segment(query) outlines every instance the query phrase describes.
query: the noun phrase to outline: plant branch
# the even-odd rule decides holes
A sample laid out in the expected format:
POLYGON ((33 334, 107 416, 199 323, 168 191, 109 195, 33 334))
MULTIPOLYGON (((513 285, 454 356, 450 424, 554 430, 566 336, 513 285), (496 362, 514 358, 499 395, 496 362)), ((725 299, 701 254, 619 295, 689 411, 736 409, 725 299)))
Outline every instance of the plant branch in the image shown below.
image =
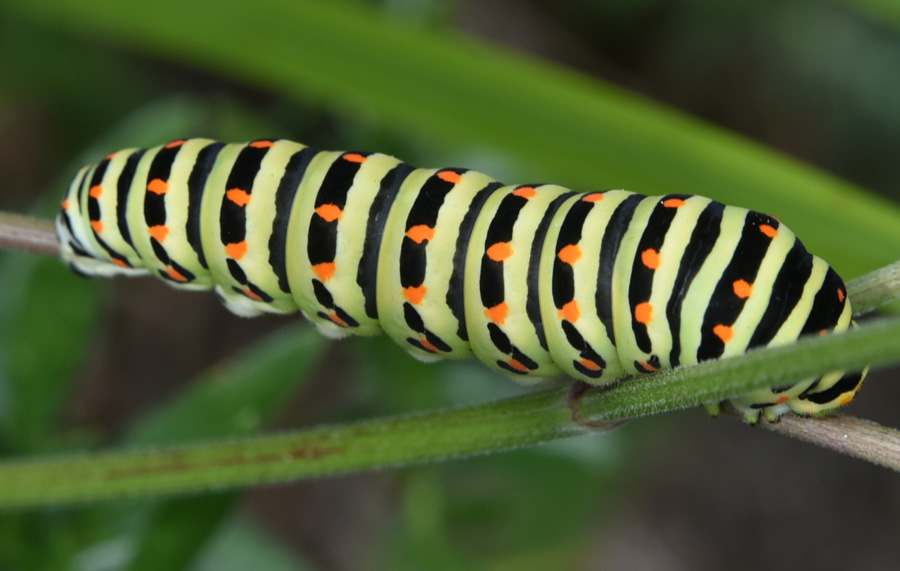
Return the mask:
POLYGON ((59 256, 59 247, 54 228, 53 221, 5 212, 0 212, 0 247, 43 255, 54 256, 59 256))
MULTIPOLYGON (((575 421, 564 386, 484 405, 247 438, 155 450, 107 452, 74 456, 57 456, 0 463, 0 507, 45 505, 137 495, 144 496, 226 488, 400 466, 512 449, 585 433, 599 421, 636 417, 692 406, 798 378, 817 375, 831 369, 860 367, 867 362, 878 364, 894 361, 900 352, 900 318, 877 320, 855 330, 836 335, 803 339, 782 347, 749 352, 745 355, 630 379, 606 389, 592 389, 581 398, 581 413, 594 423, 575 421)), ((887 429, 867 433, 862 451, 818 434, 821 421, 814 419, 791 419, 784 430, 795 428, 791 435, 816 441, 900 471, 900 433, 887 429)), ((862 441, 862 437, 848 432, 850 441, 862 441)))
POLYGON ((847 283, 849 297, 855 314, 867 313, 879 307, 900 299, 900 261, 898 261, 852 280, 847 283))
POLYGON ((779 423, 761 423, 762 427, 768 430, 802 440, 897 471, 900 454, 900 433, 896 430, 882 426, 870 421, 840 414, 815 420, 790 415, 783 417, 779 423))

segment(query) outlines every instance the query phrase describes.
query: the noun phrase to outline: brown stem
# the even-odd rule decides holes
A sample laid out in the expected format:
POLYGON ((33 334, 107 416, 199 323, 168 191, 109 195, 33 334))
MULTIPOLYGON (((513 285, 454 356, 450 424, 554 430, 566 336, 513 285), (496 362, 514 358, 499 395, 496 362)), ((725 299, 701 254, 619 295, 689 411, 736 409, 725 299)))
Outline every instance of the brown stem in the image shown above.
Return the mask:
MULTIPOLYGON (((776 422, 760 422, 757 426, 764 429, 811 443, 900 472, 900 433, 895 429, 881 426, 871 421, 841 414, 832 414, 824 417, 812 418, 789 414, 782 417, 776 422)), ((741 414, 728 405, 724 405, 723 411, 734 417, 743 418, 741 414)))
POLYGON ((53 256, 59 256, 59 247, 53 222, 49 220, 9 213, 0 212, 0 247, 44 255, 53 256))

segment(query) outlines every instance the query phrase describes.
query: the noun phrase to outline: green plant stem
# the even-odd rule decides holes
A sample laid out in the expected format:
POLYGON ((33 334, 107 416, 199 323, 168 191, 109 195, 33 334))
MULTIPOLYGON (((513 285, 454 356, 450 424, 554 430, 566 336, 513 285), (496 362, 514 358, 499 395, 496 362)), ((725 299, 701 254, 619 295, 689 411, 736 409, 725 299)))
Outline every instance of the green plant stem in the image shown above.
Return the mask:
MULTIPOLYGON (((565 386, 484 405, 270 435, 155 450, 111 452, 10 461, 0 464, 0 507, 30 506, 137 495, 143 496, 225 488, 399 466, 511 449, 584 433, 596 427, 574 420, 565 386)), ((581 398, 581 412, 592 422, 641 416, 695 405, 838 368, 858 368, 869 362, 877 365, 895 360, 900 351, 900 318, 884 319, 843 334, 802 340, 784 347, 755 351, 741 356, 630 379, 608 389, 592 389, 581 398)), ((900 472, 900 433, 885 431, 867 445, 868 454, 881 458, 879 462, 900 472)), ((815 427, 818 421, 808 419, 801 421, 815 427)))
POLYGON ((854 279, 847 283, 848 293, 855 314, 867 313, 879 307, 900 299, 900 261, 894 263, 854 279))
POLYGON ((101 453, 81 456, 10 462, 0 465, 0 506, 47 504, 139 494, 143 495, 220 488, 342 473, 358 470, 403 465, 530 445, 583 432, 589 429, 568 421, 568 410, 559 404, 566 392, 560 389, 540 392, 503 402, 462 409, 307 430, 288 434, 272 435, 151 451, 101 453))

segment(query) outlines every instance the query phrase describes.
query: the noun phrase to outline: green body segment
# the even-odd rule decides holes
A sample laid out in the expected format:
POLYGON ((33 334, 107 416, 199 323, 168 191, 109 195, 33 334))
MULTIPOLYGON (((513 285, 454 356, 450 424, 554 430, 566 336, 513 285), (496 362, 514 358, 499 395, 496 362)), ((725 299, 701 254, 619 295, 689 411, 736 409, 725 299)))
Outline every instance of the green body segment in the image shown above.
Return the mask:
MULTIPOLYGON (((417 169, 383 153, 317 151, 290 141, 262 140, 244 144, 224 144, 204 139, 187 139, 150 149, 126 149, 80 171, 70 187, 56 224, 65 261, 85 276, 151 273, 179 288, 214 289, 230 310, 242 316, 300 311, 328 336, 387 334, 420 360, 477 356, 483 363, 527 383, 564 374, 594 384, 606 384, 619 378, 741 353, 752 347, 789 343, 800 336, 851 327, 851 311, 843 282, 824 261, 808 253, 792 232, 772 217, 692 195, 645 196, 621 190, 579 193, 554 185, 504 185, 483 174, 463 169, 417 169)), ((731 400, 752 421, 762 412, 772 419, 790 410, 813 414, 850 402, 865 373, 836 373, 731 400)))

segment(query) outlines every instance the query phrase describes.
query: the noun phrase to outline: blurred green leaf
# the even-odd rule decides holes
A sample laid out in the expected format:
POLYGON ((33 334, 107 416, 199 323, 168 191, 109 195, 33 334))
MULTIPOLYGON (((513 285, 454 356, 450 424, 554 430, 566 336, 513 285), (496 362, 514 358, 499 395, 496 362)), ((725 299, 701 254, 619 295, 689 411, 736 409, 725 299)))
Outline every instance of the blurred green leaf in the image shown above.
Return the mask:
POLYGON ((622 431, 614 431, 600 439, 588 436, 568 440, 506 456, 492 456, 455 464, 441 471, 448 496, 456 498, 445 510, 448 532, 457 548, 473 557, 485 553, 495 569, 527 569, 570 568, 585 545, 581 544, 584 528, 602 524, 612 511, 614 499, 612 492, 622 485, 615 476, 621 468, 621 448, 625 443, 622 431))
MULTIPOLYGON (((223 363, 194 381, 191 389, 136 424, 123 439, 128 445, 154 445, 182 442, 186 440, 244 435, 256 432, 301 388, 320 359, 326 341, 309 325, 297 324, 269 336, 244 354, 223 363)), ((211 496, 167 501, 144 510, 141 524, 124 527, 124 536, 137 545, 137 551, 128 569, 143 570, 185 568, 230 513, 240 496, 236 494, 215 494, 211 496)))
POLYGON ((258 431, 287 400, 300 389, 318 364, 327 340, 306 324, 298 323, 272 334, 242 355, 233 360, 224 362, 194 381, 191 388, 180 395, 177 400, 163 407, 135 425, 123 441, 130 446, 173 443, 199 439, 250 434, 258 431))
POLYGON ((97 318, 97 292, 86 279, 71 280, 71 273, 56 260, 31 257, 15 254, 0 259, 0 335, 0 398, 3 402, 3 438, 16 450, 34 452, 57 446, 53 436, 56 418, 69 393, 72 374, 83 362, 86 349, 90 345, 97 318))
POLYGON ((299 558, 283 547, 276 545, 273 540, 252 524, 241 519, 231 519, 211 543, 205 546, 196 563, 191 567, 192 571, 245 571, 249 569, 259 569, 267 571, 299 571, 312 570, 317 568, 299 558))
POLYGON ((892 261, 900 250, 900 209, 839 180, 734 135, 595 80, 491 47, 449 32, 397 23, 367 7, 341 2, 262 0, 252 3, 197 0, 188 4, 167 0, 149 4, 125 4, 111 0, 50 0, 39 3, 9 0, 10 5, 41 22, 95 38, 106 38, 146 52, 185 61, 305 100, 316 100, 360 114, 375 112, 400 128, 439 135, 459 144, 490 145, 504 149, 522 161, 522 176, 538 176, 586 190, 623 187, 645 193, 690 192, 765 211, 781 218, 814 250, 848 278, 892 261))
MULTIPOLYGON (((72 37, 47 28, 39 23, 5 14, 5 10, 0 5, 0 67, 3 71, 3 81, 0 85, 0 97, 20 102, 29 107, 39 105, 49 113, 54 124, 49 127, 69 144, 83 146, 101 134, 108 122, 151 99, 158 97, 162 89, 129 64, 127 57, 83 43, 73 42, 72 37), (65 138, 65 133, 77 133, 80 141, 65 138), (39 66, 40 73, 36 73, 35 66, 39 66), (108 81, 113 76, 117 81, 108 81)), ((46 152, 56 151, 55 146, 46 152)))
POLYGON ((142 538, 137 551, 127 567, 128 571, 155 571, 165 569, 186 569, 195 558, 207 540, 213 535, 234 506, 239 495, 231 493, 224 494, 212 494, 185 499, 177 502, 166 502, 155 512, 150 525, 145 526, 146 532, 142 538))
POLYGON ((842 3, 856 8, 863 12, 867 13, 875 19, 900 29, 900 5, 894 0, 842 0, 842 3))

